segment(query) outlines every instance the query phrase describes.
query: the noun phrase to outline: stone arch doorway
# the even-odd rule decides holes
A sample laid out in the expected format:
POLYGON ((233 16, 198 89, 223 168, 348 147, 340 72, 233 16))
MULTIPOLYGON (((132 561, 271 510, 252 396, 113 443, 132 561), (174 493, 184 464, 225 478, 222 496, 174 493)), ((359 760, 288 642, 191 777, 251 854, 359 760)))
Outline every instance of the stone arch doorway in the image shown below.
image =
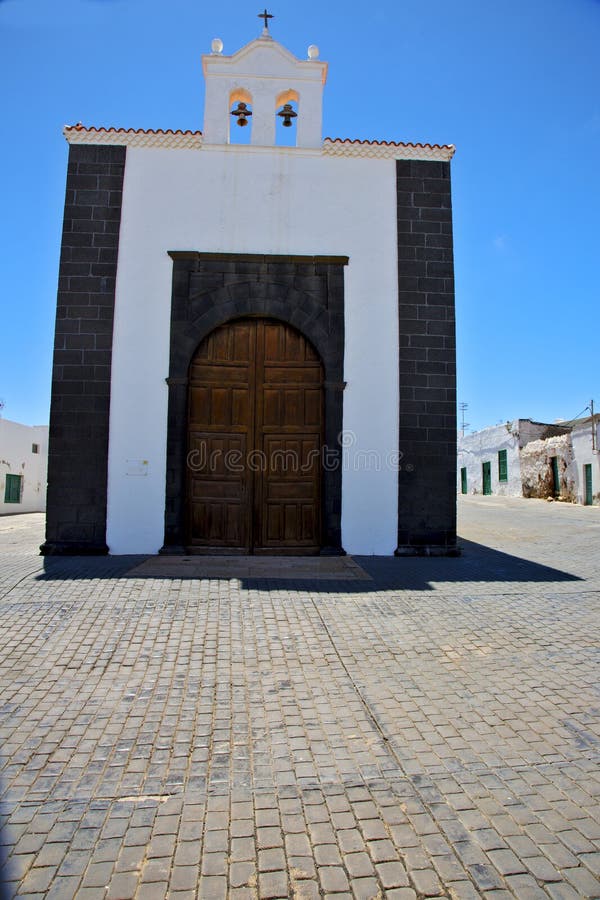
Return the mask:
POLYGON ((323 364, 317 352, 301 332, 285 322, 265 317, 244 317, 219 326, 200 342, 189 367, 186 496, 186 544, 189 552, 317 555, 322 547, 322 452, 324 440, 323 364))
POLYGON ((341 539, 342 464, 339 437, 343 427, 344 353, 344 268, 348 263, 348 257, 319 257, 168 251, 173 263, 170 327, 170 355, 167 382, 169 394, 165 481, 165 538, 161 553, 182 554, 187 546, 186 505, 188 406, 190 364, 201 342, 214 330, 227 322, 245 317, 264 317, 287 323, 302 333, 319 354, 323 369, 324 423, 323 468, 321 482, 321 554, 344 554, 341 539))

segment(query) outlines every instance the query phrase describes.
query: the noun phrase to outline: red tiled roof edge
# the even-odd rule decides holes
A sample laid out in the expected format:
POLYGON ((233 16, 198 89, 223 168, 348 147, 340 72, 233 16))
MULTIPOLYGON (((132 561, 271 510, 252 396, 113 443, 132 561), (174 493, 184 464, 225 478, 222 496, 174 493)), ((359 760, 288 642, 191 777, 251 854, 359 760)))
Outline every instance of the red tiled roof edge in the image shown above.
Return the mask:
POLYGON ((125 128, 85 126, 81 123, 63 126, 65 131, 83 131, 101 133, 128 134, 167 135, 182 135, 201 136, 202 132, 198 131, 175 129, 141 129, 125 128))
POLYGON ((323 140, 333 143, 370 146, 395 147, 401 148, 406 147, 410 147, 437 150, 455 150, 455 145, 445 145, 426 143, 401 142, 342 138, 337 137, 335 138, 327 137, 323 140))

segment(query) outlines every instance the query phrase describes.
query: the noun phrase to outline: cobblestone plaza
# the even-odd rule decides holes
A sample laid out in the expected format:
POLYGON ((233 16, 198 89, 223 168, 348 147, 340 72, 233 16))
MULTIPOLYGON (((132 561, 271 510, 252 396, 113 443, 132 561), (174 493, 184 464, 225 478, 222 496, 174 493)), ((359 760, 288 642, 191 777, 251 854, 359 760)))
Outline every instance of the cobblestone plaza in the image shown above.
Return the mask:
POLYGON ((531 500, 470 497, 460 500, 459 521, 463 556, 453 559, 212 560, 129 557, 42 558, 43 517, 38 514, 0 518, 1 792, 8 896, 124 900, 128 898, 398 898, 600 898, 600 685, 599 681, 600 509, 531 500))

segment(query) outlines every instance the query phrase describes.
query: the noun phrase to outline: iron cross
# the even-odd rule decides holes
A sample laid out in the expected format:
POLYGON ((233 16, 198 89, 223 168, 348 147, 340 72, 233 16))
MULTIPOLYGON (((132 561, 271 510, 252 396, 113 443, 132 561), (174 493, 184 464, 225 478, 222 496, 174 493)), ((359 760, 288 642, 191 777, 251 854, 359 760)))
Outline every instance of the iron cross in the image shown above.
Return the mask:
POLYGON ((265 7, 263 14, 258 14, 257 18, 258 17, 264 19, 264 27, 267 31, 268 29, 268 20, 273 18, 274 16, 268 13, 265 7))

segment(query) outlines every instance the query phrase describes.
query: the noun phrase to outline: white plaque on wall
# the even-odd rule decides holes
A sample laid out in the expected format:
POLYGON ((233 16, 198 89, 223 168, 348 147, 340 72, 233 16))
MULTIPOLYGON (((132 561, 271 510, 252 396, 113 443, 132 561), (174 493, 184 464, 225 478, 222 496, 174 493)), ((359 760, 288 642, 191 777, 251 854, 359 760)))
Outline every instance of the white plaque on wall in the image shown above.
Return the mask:
POLYGON ((147 476, 148 474, 149 461, 145 459, 128 459, 126 462, 126 476, 147 476))

